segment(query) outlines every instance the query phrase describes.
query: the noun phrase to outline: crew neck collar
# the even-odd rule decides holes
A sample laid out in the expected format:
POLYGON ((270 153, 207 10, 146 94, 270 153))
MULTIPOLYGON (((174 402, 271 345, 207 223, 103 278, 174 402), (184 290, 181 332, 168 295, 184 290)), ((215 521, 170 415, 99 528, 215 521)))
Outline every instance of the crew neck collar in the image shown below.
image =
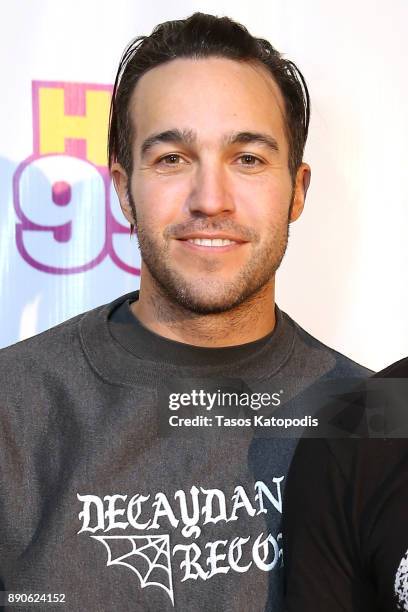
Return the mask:
POLYGON ((80 335, 84 351, 95 370, 107 381, 119 384, 155 384, 164 376, 211 376, 216 375, 239 377, 247 379, 260 379, 268 377, 277 372, 289 356, 293 348, 295 334, 293 322, 276 307, 276 322, 274 330, 264 338, 242 345, 217 348, 199 347, 175 341, 156 334, 142 325, 130 310, 130 304, 138 298, 138 292, 133 292, 120 297, 111 303, 86 313, 80 323, 80 335))
POLYGON ((184 366, 221 366, 227 363, 231 364, 250 357, 257 352, 267 343, 271 341, 276 328, 264 337, 251 342, 238 345, 219 347, 202 347, 181 342, 160 335, 145 327, 131 310, 131 304, 139 299, 136 291, 137 296, 135 300, 128 299, 120 303, 110 314, 108 322, 110 332, 117 342, 130 353, 139 358, 154 362, 164 362, 175 365, 184 366))

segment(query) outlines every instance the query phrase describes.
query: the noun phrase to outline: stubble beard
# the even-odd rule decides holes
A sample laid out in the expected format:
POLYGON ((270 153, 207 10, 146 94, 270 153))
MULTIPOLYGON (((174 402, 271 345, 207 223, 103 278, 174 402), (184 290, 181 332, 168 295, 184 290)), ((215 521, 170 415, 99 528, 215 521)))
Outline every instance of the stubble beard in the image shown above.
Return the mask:
MULTIPOLYGON (((255 299, 272 279, 280 265, 287 248, 289 232, 289 223, 287 218, 283 218, 270 229, 268 241, 261 245, 257 239, 257 234, 252 234, 252 253, 246 264, 239 270, 234 278, 228 281, 217 279, 216 274, 217 263, 209 259, 206 268, 206 275, 190 280, 172 266, 169 251, 170 239, 159 241, 151 230, 136 220, 136 233, 143 262, 157 286, 158 293, 166 297, 174 305, 198 315, 206 315, 222 313, 235 309, 246 301, 255 299)), ((207 229, 220 230, 221 227, 207 221, 207 229)), ((224 222, 221 228, 226 229, 224 222)))

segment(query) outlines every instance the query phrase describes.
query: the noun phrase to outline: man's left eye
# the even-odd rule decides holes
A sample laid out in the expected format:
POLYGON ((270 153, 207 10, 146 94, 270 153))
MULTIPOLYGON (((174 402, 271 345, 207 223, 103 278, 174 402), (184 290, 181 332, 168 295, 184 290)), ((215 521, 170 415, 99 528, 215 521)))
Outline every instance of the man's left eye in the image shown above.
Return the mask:
POLYGON ((241 155, 238 159, 240 161, 240 165, 249 166, 254 166, 258 165, 262 163, 260 159, 257 157, 253 155, 249 154, 243 154, 245 155, 241 155))

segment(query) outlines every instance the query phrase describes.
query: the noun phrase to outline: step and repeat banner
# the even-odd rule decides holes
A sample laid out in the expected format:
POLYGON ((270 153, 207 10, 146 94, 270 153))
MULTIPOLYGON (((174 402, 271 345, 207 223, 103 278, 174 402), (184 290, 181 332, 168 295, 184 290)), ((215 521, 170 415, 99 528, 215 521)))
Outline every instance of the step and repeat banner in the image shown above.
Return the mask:
POLYGON ((135 36, 148 33, 161 21, 182 18, 198 10, 237 18, 254 34, 265 38, 299 65, 309 85, 312 102, 312 121, 305 159, 312 165, 312 180, 303 217, 291 229, 289 249, 278 276, 278 304, 319 339, 376 370, 408 353, 408 189, 406 180, 408 128, 406 105, 408 86, 405 76, 408 46, 404 33, 408 12, 406 1, 326 4, 323 0, 285 2, 281 1, 227 2, 183 1, 172 6, 161 0, 149 4, 120 0, 116 2, 19 0, 4 6, 1 25, 2 73, 0 164, 0 262, 1 308, 0 348, 19 341, 139 286, 140 258, 135 237, 131 238, 109 176, 106 155, 109 105, 116 68, 124 47, 135 36))

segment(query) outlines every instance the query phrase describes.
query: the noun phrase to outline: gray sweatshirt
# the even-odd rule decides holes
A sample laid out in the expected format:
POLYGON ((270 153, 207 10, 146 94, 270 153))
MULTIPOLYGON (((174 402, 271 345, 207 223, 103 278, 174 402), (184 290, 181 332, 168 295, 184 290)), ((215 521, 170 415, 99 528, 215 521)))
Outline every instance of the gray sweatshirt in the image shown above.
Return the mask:
POLYGON ((368 371, 311 337, 278 308, 276 329, 264 339, 240 346, 223 348, 200 348, 165 339, 144 328, 130 312, 130 303, 139 297, 137 291, 0 352, 0 587, 26 610, 119 611, 246 612, 282 610, 283 561, 281 526, 282 498, 288 467, 296 444, 297 428, 285 427, 284 418, 303 419, 302 425, 310 426, 316 407, 309 391, 323 381, 366 376, 368 371), (16 599, 14 594, 33 595, 34 602, 16 599))

